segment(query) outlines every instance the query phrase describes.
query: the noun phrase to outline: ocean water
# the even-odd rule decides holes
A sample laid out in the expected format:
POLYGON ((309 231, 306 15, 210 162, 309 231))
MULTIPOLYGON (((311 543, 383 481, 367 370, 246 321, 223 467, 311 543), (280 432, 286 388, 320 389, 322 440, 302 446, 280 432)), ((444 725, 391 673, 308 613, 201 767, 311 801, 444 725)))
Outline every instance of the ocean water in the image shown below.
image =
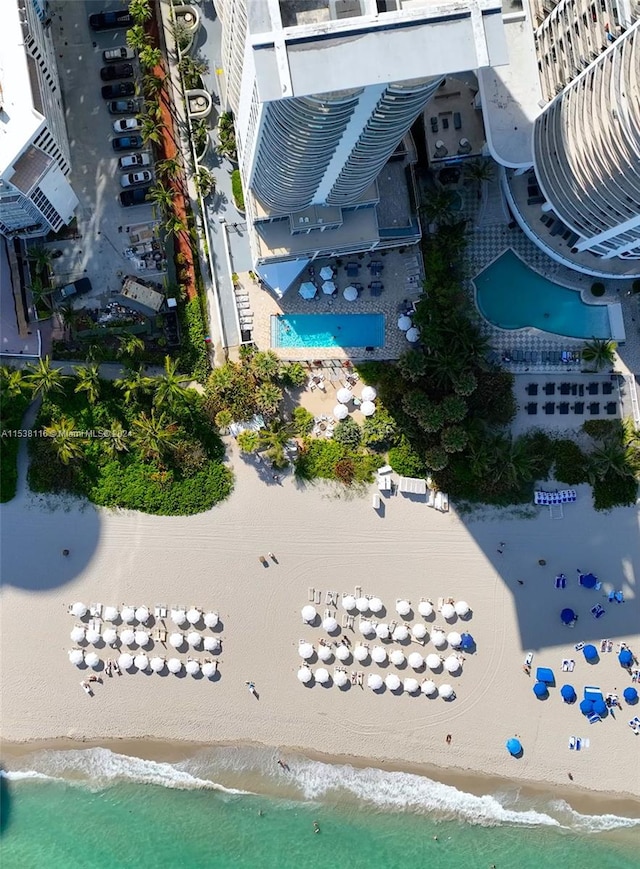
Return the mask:
POLYGON ((563 802, 522 797, 515 791, 478 797, 418 775, 332 765, 288 755, 289 771, 278 768, 277 754, 267 748, 211 748, 179 763, 163 763, 116 754, 106 749, 41 752, 13 763, 3 778, 3 832, 0 841, 1 869, 93 869, 199 867, 269 869, 336 869, 397 869, 423 867, 479 869, 495 865, 496 869, 561 866, 565 869, 637 869, 640 820, 619 817, 580 815, 563 802), (321 831, 314 833, 314 820, 321 831))

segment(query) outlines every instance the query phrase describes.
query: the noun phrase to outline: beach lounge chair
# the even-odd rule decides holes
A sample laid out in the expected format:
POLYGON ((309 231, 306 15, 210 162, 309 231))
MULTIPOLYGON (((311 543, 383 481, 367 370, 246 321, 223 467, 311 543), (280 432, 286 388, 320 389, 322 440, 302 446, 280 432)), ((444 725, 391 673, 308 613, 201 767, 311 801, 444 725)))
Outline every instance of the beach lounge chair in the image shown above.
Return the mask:
POLYGON ((308 601, 312 603, 315 599, 315 588, 313 587, 308 587, 308 601))
POLYGON ((98 603, 90 605, 89 610, 91 616, 97 617, 101 617, 103 607, 102 603, 98 603))
POLYGON ((605 614, 606 610, 599 604, 591 608, 591 613, 595 619, 599 619, 605 614))
POLYGON ((154 617, 157 618, 163 619, 167 618, 168 609, 166 605, 155 605, 154 610, 154 617))
POLYGON ((590 714, 586 717, 590 724, 596 723, 602 721, 601 717, 595 713, 590 714))
POLYGON ((575 750, 577 741, 577 737, 573 736, 569 738, 569 749, 574 750, 575 750))
POLYGON ((526 657, 525 660, 525 666, 526 666, 530 667, 532 663, 534 655, 534 653, 533 652, 529 652, 526 657))

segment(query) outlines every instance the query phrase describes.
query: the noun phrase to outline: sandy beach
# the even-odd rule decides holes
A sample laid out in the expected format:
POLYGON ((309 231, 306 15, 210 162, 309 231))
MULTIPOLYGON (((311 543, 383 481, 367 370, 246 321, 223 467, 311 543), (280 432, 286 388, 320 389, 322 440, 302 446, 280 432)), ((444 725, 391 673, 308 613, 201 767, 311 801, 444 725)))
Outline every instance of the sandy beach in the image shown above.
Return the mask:
MULTIPOLYGON (((543 785, 636 798, 640 796, 637 738, 627 724, 639 707, 627 707, 591 726, 575 706, 563 703, 556 686, 545 701, 537 700, 522 666, 526 653, 534 652, 533 665, 553 668, 558 686, 570 681, 580 697, 586 684, 619 694, 632 680, 616 659, 617 644, 624 641, 638 654, 640 613, 635 582, 640 566, 640 533, 637 510, 594 513, 587 488, 579 488, 577 503, 565 505, 563 520, 551 519, 548 510, 485 511, 471 517, 439 513, 400 495, 387 499, 382 516, 372 510, 370 494, 349 493, 324 485, 302 487, 291 477, 262 479, 257 465, 230 452, 237 478, 231 499, 209 513, 187 518, 165 518, 96 510, 89 505, 41 499, 23 491, 1 511, 3 739, 10 742, 65 739, 107 744, 114 739, 198 743, 245 742, 391 764, 403 769, 416 764, 448 769, 450 774, 476 773, 543 785), (443 624, 449 630, 472 632, 478 649, 465 657, 461 676, 436 675, 434 681, 454 684, 455 701, 373 692, 366 687, 367 674, 414 676, 409 667, 346 664, 365 673, 365 687, 303 686, 297 680, 299 639, 316 644, 327 633, 302 624, 300 613, 311 588, 323 591, 319 614, 324 615, 326 590, 354 593, 355 586, 382 599, 391 621, 397 599, 450 598, 469 601, 472 618, 443 624), (132 671, 99 684, 92 699, 78 685, 88 673, 69 664, 70 632, 76 622, 67 609, 75 600, 106 605, 195 606, 221 614, 218 681, 132 671), (574 644, 612 639, 613 651, 590 666, 574 644), (578 587, 576 568, 594 572, 604 584, 599 593, 578 587), (520 760, 509 757, 504 740, 517 734, 525 750, 520 760), (575 629, 563 627, 558 614, 567 605, 579 614, 575 629), (608 604, 602 593, 611 588, 623 590, 625 604, 608 604), (571 735, 589 740, 580 753, 568 749, 571 735), (567 589, 555 590, 553 577, 563 571, 568 577, 567 589), (279 561, 263 568, 258 557, 272 551, 279 561), (588 611, 601 602, 607 613, 596 622, 588 611), (573 673, 561 672, 562 659, 576 660, 573 673), (245 680, 255 681, 258 699, 247 691, 245 680)), ((429 632, 444 621, 439 613, 425 623, 429 632)), ((411 643, 408 651, 435 652, 430 641, 423 648, 411 643)), ((172 655, 172 649, 157 647, 147 654, 172 655)), ((111 649, 97 648, 100 658, 115 657, 111 649)), ((348 631, 353 646, 361 636, 356 632, 348 631)))

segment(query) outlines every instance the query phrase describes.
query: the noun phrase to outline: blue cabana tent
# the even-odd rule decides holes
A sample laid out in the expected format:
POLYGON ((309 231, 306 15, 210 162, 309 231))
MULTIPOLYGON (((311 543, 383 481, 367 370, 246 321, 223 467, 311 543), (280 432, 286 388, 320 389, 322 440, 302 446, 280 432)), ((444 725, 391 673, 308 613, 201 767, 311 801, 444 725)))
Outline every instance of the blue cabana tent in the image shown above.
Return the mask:
POLYGON ((597 583, 597 577, 591 573, 587 574, 580 574, 579 579, 579 584, 584 587, 588 589, 594 589, 597 583))
POLYGON ((573 703, 577 698, 575 690, 573 686, 568 684, 562 686, 560 692, 562 697, 566 703, 573 703))
POLYGON ((622 649, 618 655, 618 659, 620 663, 624 668, 630 666, 633 660, 633 655, 629 649, 622 649))
POLYGON ((465 651, 471 651, 475 646, 475 642, 473 637, 468 633, 463 633, 461 636, 460 648, 465 651))
POLYGON ((581 701, 579 707, 581 712, 585 715, 589 715, 593 713, 594 709, 594 703, 590 700, 585 699, 581 701))
POLYGON ((563 624, 568 625, 576 620, 576 615, 572 608, 564 608, 561 612, 560 617, 563 624))
POLYGON ((555 678, 553 672, 550 668, 542 667, 538 667, 536 671, 536 680, 545 684, 553 686, 555 683, 555 678))
POLYGON ((538 681, 534 684, 533 689, 534 693, 538 699, 543 699, 548 696, 548 692, 547 685, 543 682, 538 681))
POLYGON ((509 752, 512 756, 516 756, 522 753, 523 749, 520 741, 516 738, 509 738, 506 743, 506 747, 509 752))
POLYGON ((608 708, 605 701, 600 699, 593 702, 593 712, 601 717, 605 717, 608 713, 608 708))
POLYGON ((596 648, 593 644, 588 644, 583 647, 583 652, 585 659, 589 662, 593 662, 597 661, 598 657, 598 653, 596 648))
POLYGON ((625 701, 629 704, 634 704, 638 702, 638 692, 636 688, 632 687, 628 687, 624 689, 623 696, 625 701))

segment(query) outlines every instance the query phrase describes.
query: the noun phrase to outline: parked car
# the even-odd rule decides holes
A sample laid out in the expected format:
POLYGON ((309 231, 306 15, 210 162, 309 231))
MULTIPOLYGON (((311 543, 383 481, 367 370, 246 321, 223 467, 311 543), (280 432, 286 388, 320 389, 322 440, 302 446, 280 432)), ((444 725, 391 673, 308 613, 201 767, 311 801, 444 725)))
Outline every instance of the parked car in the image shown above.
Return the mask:
POLYGON ((119 167, 122 169, 127 169, 139 166, 149 166, 151 163, 151 157, 149 153, 145 152, 123 156, 119 160, 119 167))
POLYGON ((113 128, 116 133, 134 132, 141 129, 142 123, 139 118, 131 117, 119 119, 113 123, 113 128))
POLYGON ((142 186, 127 190, 122 191, 119 195, 121 205, 127 207, 144 204, 147 202, 147 196, 150 190, 150 186, 142 186))
POLYGON ((131 82, 119 82, 119 83, 102 86, 101 93, 103 99, 116 99, 120 97, 127 97, 135 95, 135 85, 131 82))
POLYGON ((138 184, 151 182, 153 176, 149 170, 142 170, 136 172, 126 173, 121 176, 120 182, 122 187, 130 187, 138 184))
POLYGON ((92 288, 91 281, 87 278, 81 278, 60 288, 59 293, 61 299, 65 300, 72 297, 82 295, 90 292, 92 288))
POLYGON ((127 46, 121 46, 103 51, 103 59, 105 63, 110 63, 120 61, 133 59, 135 56, 135 52, 127 46))
POLYGON ((112 139, 112 146, 115 151, 136 150, 142 148, 143 144, 142 136, 137 135, 130 136, 120 136, 112 139))
POLYGON ((109 81, 126 78, 132 78, 134 74, 133 66, 129 63, 118 63, 108 66, 102 67, 100 71, 100 76, 103 81, 109 81))
POLYGON ((131 14, 127 8, 106 12, 96 13, 89 16, 89 25, 92 30, 104 30, 131 27, 135 23, 131 14))
POLYGON ((107 103, 107 107, 110 114, 129 114, 138 111, 139 105, 137 100, 115 100, 107 103))

